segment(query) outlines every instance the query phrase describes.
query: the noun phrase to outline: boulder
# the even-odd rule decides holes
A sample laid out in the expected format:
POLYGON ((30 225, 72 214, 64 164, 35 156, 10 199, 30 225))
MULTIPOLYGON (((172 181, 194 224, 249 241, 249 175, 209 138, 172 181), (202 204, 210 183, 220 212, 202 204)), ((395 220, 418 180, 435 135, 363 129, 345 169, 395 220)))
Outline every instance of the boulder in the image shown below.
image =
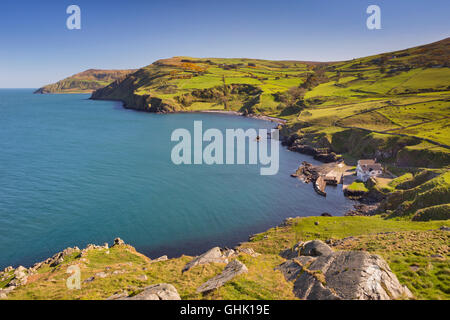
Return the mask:
POLYGON ((173 285, 169 284, 163 284, 159 284, 153 285, 146 287, 143 291, 136 295, 129 297, 118 296, 117 298, 111 297, 107 300, 181 300, 181 299, 176 289, 173 285))
POLYGON ((11 266, 9 266, 5 268, 3 272, 7 273, 8 272, 12 271, 15 269, 11 266))
POLYGON ((95 274, 95 278, 105 278, 109 275, 107 273, 103 272, 99 272, 95 274))
POLYGON ((293 292, 298 298, 310 300, 348 300, 352 299, 361 300, 381 300, 413 298, 412 294, 407 287, 400 284, 397 278, 392 272, 387 263, 380 256, 362 251, 333 251, 324 244, 331 253, 325 254, 322 245, 316 246, 317 242, 312 245, 307 242, 301 249, 311 255, 301 256, 288 260, 276 268, 282 272, 286 280, 294 282, 293 292), (316 255, 316 248, 323 254, 316 255))
POLYGON ((214 247, 201 255, 195 258, 186 264, 182 270, 183 273, 198 265, 213 263, 228 263, 227 259, 224 255, 219 247, 214 247))
POLYGON ((240 248, 239 251, 245 254, 249 255, 253 257, 257 257, 261 254, 256 252, 251 248, 240 248))
POLYGON ((296 257, 285 262, 280 265, 279 267, 275 268, 275 270, 280 270, 283 274, 285 277, 287 281, 295 281, 301 272, 308 266, 310 262, 314 260, 314 258, 309 256, 299 256, 301 257, 296 257))
POLYGON ((240 274, 248 272, 247 267, 242 263, 236 259, 227 264, 222 273, 210 279, 204 283, 197 289, 197 293, 201 293, 210 291, 218 288, 224 285, 224 284, 240 274))
POLYGON ((300 256, 300 251, 304 243, 305 242, 300 241, 291 248, 286 249, 280 252, 280 256, 286 259, 292 259, 297 257, 300 256))
POLYGON ((164 261, 168 260, 168 256, 166 255, 164 255, 162 256, 150 261, 151 263, 156 262, 164 261))
POLYGON ((69 256, 75 253, 79 253, 80 249, 77 247, 72 247, 74 248, 68 247, 70 248, 67 248, 62 251, 55 254, 51 257, 41 262, 35 263, 31 269, 30 267, 30 271, 35 271, 45 265, 50 265, 51 267, 55 267, 62 263, 64 261, 65 257, 69 256))
POLYGON ((319 256, 331 254, 333 251, 328 245, 323 242, 319 240, 314 240, 304 243, 300 250, 300 254, 302 255, 311 256, 319 256))
POLYGON ((147 281, 148 279, 149 278, 145 275, 141 275, 137 277, 138 280, 143 281, 147 281))
POLYGON ((121 245, 125 244, 123 240, 120 238, 115 238, 114 241, 114 245, 112 246, 121 245))

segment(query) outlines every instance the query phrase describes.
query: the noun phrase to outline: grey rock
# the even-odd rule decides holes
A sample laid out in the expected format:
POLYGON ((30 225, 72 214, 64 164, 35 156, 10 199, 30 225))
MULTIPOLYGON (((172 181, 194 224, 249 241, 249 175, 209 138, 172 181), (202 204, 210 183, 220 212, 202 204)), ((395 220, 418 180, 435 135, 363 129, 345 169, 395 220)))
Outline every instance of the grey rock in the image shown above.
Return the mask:
POLYGON ((442 231, 450 231, 450 227, 445 226, 441 226, 439 229, 442 231))
POLYGON ((238 275, 248 272, 247 267, 242 263, 236 259, 227 264, 222 273, 210 279, 204 283, 197 289, 197 293, 201 293, 210 291, 218 288, 222 286, 229 281, 238 275))
POLYGON ((165 261, 168 260, 168 256, 166 255, 159 257, 153 260, 151 260, 152 263, 155 262, 165 261))
POLYGON ((228 249, 224 251, 223 252, 223 257, 228 258, 229 258, 233 257, 237 255, 236 251, 232 249, 228 249))
POLYGON ((169 284, 157 284, 145 288, 142 292, 134 296, 122 297, 115 299, 109 299, 112 300, 181 300, 181 299, 176 289, 173 285, 169 284))
POLYGON ((276 270, 280 270, 283 274, 287 281, 295 281, 300 273, 305 270, 308 266, 310 262, 314 260, 314 258, 309 256, 299 256, 301 257, 296 257, 287 261, 283 263, 279 266, 274 269, 276 270))
POLYGON ((84 283, 88 283, 94 281, 95 277, 91 276, 93 277, 90 277, 83 281, 84 283))
POLYGON ((114 245, 112 246, 121 245, 125 244, 123 240, 120 238, 115 238, 114 241, 114 245))
POLYGON ((400 284, 397 278, 392 272, 386 262, 380 256, 361 251, 336 251, 326 255, 321 255, 317 257, 308 256, 308 260, 299 261, 299 259, 305 259, 307 256, 289 260, 278 267, 283 273, 286 279, 294 282, 294 294, 301 299, 314 300, 330 300, 341 299, 348 300, 352 299, 363 300, 379 300, 413 298, 412 294, 407 287, 400 284))
POLYGON ((76 247, 71 248, 69 247, 60 252, 57 253, 51 257, 41 262, 34 264, 32 268, 30 268, 31 271, 35 271, 45 265, 50 265, 51 267, 55 267, 62 263, 63 262, 65 257, 73 254, 77 252, 80 252, 80 248, 76 247))
POLYGON ((117 270, 113 271, 113 273, 114 275, 126 273, 126 271, 124 270, 117 270))
POLYGON ((307 242, 303 244, 302 248, 300 249, 300 253, 301 255, 314 256, 330 255, 333 251, 328 245, 323 242, 319 240, 313 240, 307 242))
POLYGON ((182 271, 183 273, 198 265, 213 263, 228 263, 227 259, 223 254, 219 247, 214 247, 201 255, 195 258, 189 262, 185 265, 182 271))
POLYGON ((11 266, 9 266, 5 268, 4 271, 6 273, 14 270, 15 269, 11 266))
POLYGON ((147 281, 148 279, 149 278, 145 275, 139 275, 137 279, 141 281, 147 281))
POLYGON ((95 278, 105 278, 109 275, 107 273, 103 272, 99 272, 95 274, 95 278))
POLYGON ((253 257, 256 257, 260 255, 261 254, 256 252, 251 248, 242 248, 238 250, 243 253, 244 253, 253 257))
POLYGON ((300 256, 300 251, 304 244, 304 242, 300 241, 291 248, 289 248, 280 252, 280 256, 286 259, 292 259, 296 257, 300 256))
POLYGON ((129 295, 127 291, 122 292, 116 293, 107 298, 106 300, 119 300, 119 299, 128 297, 128 295, 129 295))

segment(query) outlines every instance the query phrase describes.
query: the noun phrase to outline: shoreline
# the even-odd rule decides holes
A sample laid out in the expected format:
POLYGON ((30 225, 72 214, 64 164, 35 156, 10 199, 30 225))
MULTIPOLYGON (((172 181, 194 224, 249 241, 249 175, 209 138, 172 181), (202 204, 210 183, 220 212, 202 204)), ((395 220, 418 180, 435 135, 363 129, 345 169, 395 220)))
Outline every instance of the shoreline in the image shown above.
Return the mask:
MULTIPOLYGON (((235 116, 242 116, 259 120, 274 122, 283 125, 288 121, 283 119, 261 115, 246 115, 242 112, 227 110, 194 110, 192 111, 188 111, 170 112, 173 113, 193 113, 216 114, 221 114, 235 116)), ((248 242, 248 241, 255 233, 248 234, 240 239, 227 239, 229 240, 222 239, 222 241, 218 242, 217 245, 226 247, 228 245, 234 246, 238 246, 242 243, 248 242)), ((170 252, 170 247, 163 246, 156 249, 154 254, 150 254, 144 249, 140 250, 145 252, 144 254, 151 256, 155 255, 155 256, 168 253, 163 249, 168 249, 170 252)), ((256 232, 257 233, 267 231, 267 230, 278 226, 283 223, 284 220, 289 218, 285 218, 277 223, 267 225, 262 228, 257 228, 261 230, 256 232)), ((124 103, 120 100, 102 100, 105 101, 113 101, 122 103, 122 108, 128 110, 138 111, 152 113, 144 110, 140 110, 131 108, 126 108, 124 103)), ((184 249, 182 253, 170 254, 171 258, 175 258, 185 254, 186 254, 184 249)), ((204 248, 199 247, 198 249, 191 251, 198 252, 199 255, 204 248)), ((33 261, 28 263, 23 264, 31 267, 35 264, 33 261)), ((305 156, 312 157, 306 153, 297 152, 305 156)), ((316 215, 314 215, 307 215, 304 217, 312 217, 316 215)), ((201 243, 201 240, 193 241, 194 242, 201 243)), ((341 212, 342 216, 344 216, 345 212, 341 212)), ((287 149, 289 147, 282 145, 287 149)), ((319 214, 316 216, 321 216, 319 214)), ((281 145, 281 138, 280 143, 281 145)))

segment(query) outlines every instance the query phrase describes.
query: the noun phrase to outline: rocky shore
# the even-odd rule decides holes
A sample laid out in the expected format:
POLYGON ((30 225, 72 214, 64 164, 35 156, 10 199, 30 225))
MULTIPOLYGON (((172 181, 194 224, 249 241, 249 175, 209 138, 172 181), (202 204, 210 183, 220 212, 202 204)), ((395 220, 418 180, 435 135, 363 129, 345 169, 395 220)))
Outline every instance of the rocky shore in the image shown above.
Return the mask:
MULTIPOLYGON (((359 251, 335 251, 330 246, 319 240, 299 242, 291 248, 280 251, 280 257, 286 260, 274 268, 274 272, 280 270, 287 282, 293 282, 293 294, 300 299, 315 300, 367 299, 371 300, 388 299, 409 299, 414 296, 405 286, 401 285, 384 260, 379 256, 359 251)), ((102 246, 90 245, 81 250, 77 247, 68 248, 41 262, 37 263, 28 269, 22 266, 15 268, 9 267, 0 272, 0 281, 8 283, 0 292, 0 299, 5 299, 17 289, 28 285, 36 281, 42 273, 42 269, 58 270, 75 265, 84 269, 89 262, 89 258, 96 255, 109 255, 111 250, 120 250, 133 252, 137 255, 142 256, 120 238, 116 238, 111 248, 106 243, 102 246)), ((237 277, 250 272, 247 266, 240 260, 247 261, 257 258, 262 255, 250 248, 242 247, 237 247, 233 249, 215 247, 192 259, 185 264, 179 277, 192 277, 191 271, 209 265, 225 265, 223 269, 196 288, 198 294, 207 295, 223 286, 237 277)), ((106 300, 181 300, 177 287, 168 283, 158 283, 143 287, 133 288, 132 294, 129 287, 110 295, 106 300)), ((116 276, 128 271, 112 271, 111 267, 107 267, 105 271, 98 272, 83 281, 85 285, 116 276)), ((167 256, 153 260, 145 257, 149 264, 157 262, 168 261, 167 256)), ((141 280, 147 280, 147 276, 135 276, 141 280)), ((132 262, 121 261, 131 265, 132 262)))

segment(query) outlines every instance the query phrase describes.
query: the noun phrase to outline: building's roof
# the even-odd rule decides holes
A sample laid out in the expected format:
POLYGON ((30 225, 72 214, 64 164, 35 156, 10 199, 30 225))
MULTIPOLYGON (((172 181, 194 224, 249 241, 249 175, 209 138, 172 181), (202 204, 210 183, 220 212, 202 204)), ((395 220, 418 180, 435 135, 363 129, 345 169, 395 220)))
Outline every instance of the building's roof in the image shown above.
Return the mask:
POLYGON ((371 159, 367 159, 365 160, 360 160, 358 161, 358 165, 360 166, 363 171, 370 171, 368 172, 375 170, 382 170, 382 168, 381 164, 374 162, 376 161, 371 159))
POLYGON ((369 165, 374 164, 377 162, 373 159, 361 159, 363 160, 358 160, 358 163, 360 166, 365 165, 369 165))

